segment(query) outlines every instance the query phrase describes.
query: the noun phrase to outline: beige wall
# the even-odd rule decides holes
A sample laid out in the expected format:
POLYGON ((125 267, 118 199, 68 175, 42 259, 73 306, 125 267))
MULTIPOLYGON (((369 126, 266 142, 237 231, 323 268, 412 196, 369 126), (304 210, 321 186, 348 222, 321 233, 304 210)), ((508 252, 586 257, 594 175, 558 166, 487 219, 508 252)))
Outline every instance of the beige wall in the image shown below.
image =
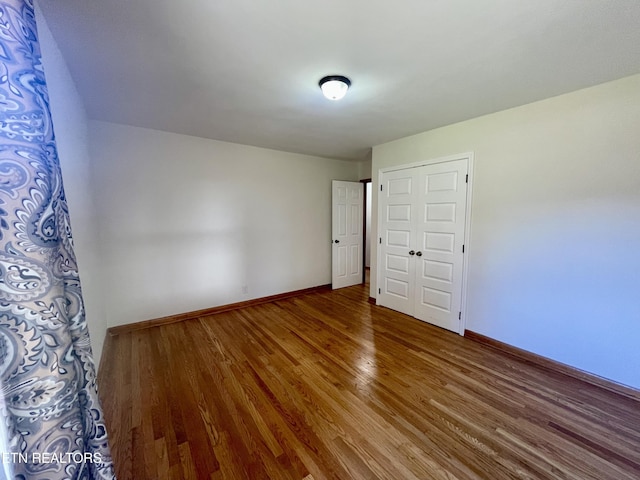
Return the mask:
POLYGON ((89 125, 94 177, 94 193, 101 225, 101 247, 104 252, 103 273, 105 277, 106 312, 110 326, 134 322, 331 283, 331 180, 358 180, 359 165, 355 163, 301 155, 110 123, 91 121, 89 125))
MULTIPOLYGON (((640 387, 640 349, 637 342, 640 335, 640 114, 640 75, 493 114, 374 147, 372 168, 374 185, 378 185, 378 171, 382 168, 467 152, 475 152, 472 212, 471 243, 468 253, 469 268, 468 301, 465 312, 467 329, 625 384, 640 387)), ((376 294, 377 243, 373 241, 371 296, 376 294)), ((373 214, 373 236, 377 236, 377 214, 373 214)), ((377 187, 372 206, 377 213, 377 187)))

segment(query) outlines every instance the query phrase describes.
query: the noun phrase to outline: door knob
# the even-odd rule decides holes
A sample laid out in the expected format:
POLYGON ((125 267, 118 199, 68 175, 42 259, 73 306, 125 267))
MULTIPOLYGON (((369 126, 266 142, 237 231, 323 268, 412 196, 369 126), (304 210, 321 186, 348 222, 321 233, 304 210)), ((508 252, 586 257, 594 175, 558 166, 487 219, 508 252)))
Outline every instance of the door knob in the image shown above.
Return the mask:
POLYGON ((341 242, 338 240, 334 240, 334 244, 335 242, 336 244, 341 242))
POLYGON ((414 249, 413 251, 412 249, 409 253, 409 255, 413 256, 415 253, 414 249))
POLYGON ((416 254, 416 256, 420 257, 421 255, 422 257, 422 252, 420 251, 419 250, 416 254))

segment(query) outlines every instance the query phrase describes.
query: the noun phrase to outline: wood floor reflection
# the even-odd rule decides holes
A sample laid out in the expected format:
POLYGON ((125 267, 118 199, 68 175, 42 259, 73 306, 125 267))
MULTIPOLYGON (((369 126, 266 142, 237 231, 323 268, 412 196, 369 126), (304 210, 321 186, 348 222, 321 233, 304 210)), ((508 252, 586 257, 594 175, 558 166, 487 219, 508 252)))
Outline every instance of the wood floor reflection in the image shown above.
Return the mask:
POLYGON ((100 392, 109 430, 111 447, 119 479, 304 479, 419 479, 640 479, 640 404, 636 401, 521 362, 488 347, 370 303, 367 288, 360 285, 337 291, 318 293, 111 337, 107 341, 99 380, 100 392))

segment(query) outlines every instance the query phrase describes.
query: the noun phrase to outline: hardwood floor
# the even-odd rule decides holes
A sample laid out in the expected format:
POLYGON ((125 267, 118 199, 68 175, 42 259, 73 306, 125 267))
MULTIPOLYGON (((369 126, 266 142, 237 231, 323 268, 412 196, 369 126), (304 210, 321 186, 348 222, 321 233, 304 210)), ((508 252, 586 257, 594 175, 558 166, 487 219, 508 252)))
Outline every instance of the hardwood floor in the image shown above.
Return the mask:
POLYGON ((99 383, 118 479, 168 479, 452 479, 640 479, 640 403, 562 375, 549 373, 472 341, 370 303, 367 289, 357 286, 333 292, 316 293, 211 316, 109 337, 99 383))

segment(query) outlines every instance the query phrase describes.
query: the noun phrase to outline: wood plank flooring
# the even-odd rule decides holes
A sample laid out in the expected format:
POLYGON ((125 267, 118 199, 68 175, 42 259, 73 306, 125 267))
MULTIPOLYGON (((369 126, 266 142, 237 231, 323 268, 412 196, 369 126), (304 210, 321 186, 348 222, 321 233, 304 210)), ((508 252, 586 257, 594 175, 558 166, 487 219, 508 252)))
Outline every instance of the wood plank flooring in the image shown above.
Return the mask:
POLYGON ((318 293, 112 337, 107 340, 99 383, 118 479, 168 479, 477 479, 640 479, 640 403, 559 374, 552 374, 472 341, 367 302, 368 290, 358 286, 332 292, 318 293))

